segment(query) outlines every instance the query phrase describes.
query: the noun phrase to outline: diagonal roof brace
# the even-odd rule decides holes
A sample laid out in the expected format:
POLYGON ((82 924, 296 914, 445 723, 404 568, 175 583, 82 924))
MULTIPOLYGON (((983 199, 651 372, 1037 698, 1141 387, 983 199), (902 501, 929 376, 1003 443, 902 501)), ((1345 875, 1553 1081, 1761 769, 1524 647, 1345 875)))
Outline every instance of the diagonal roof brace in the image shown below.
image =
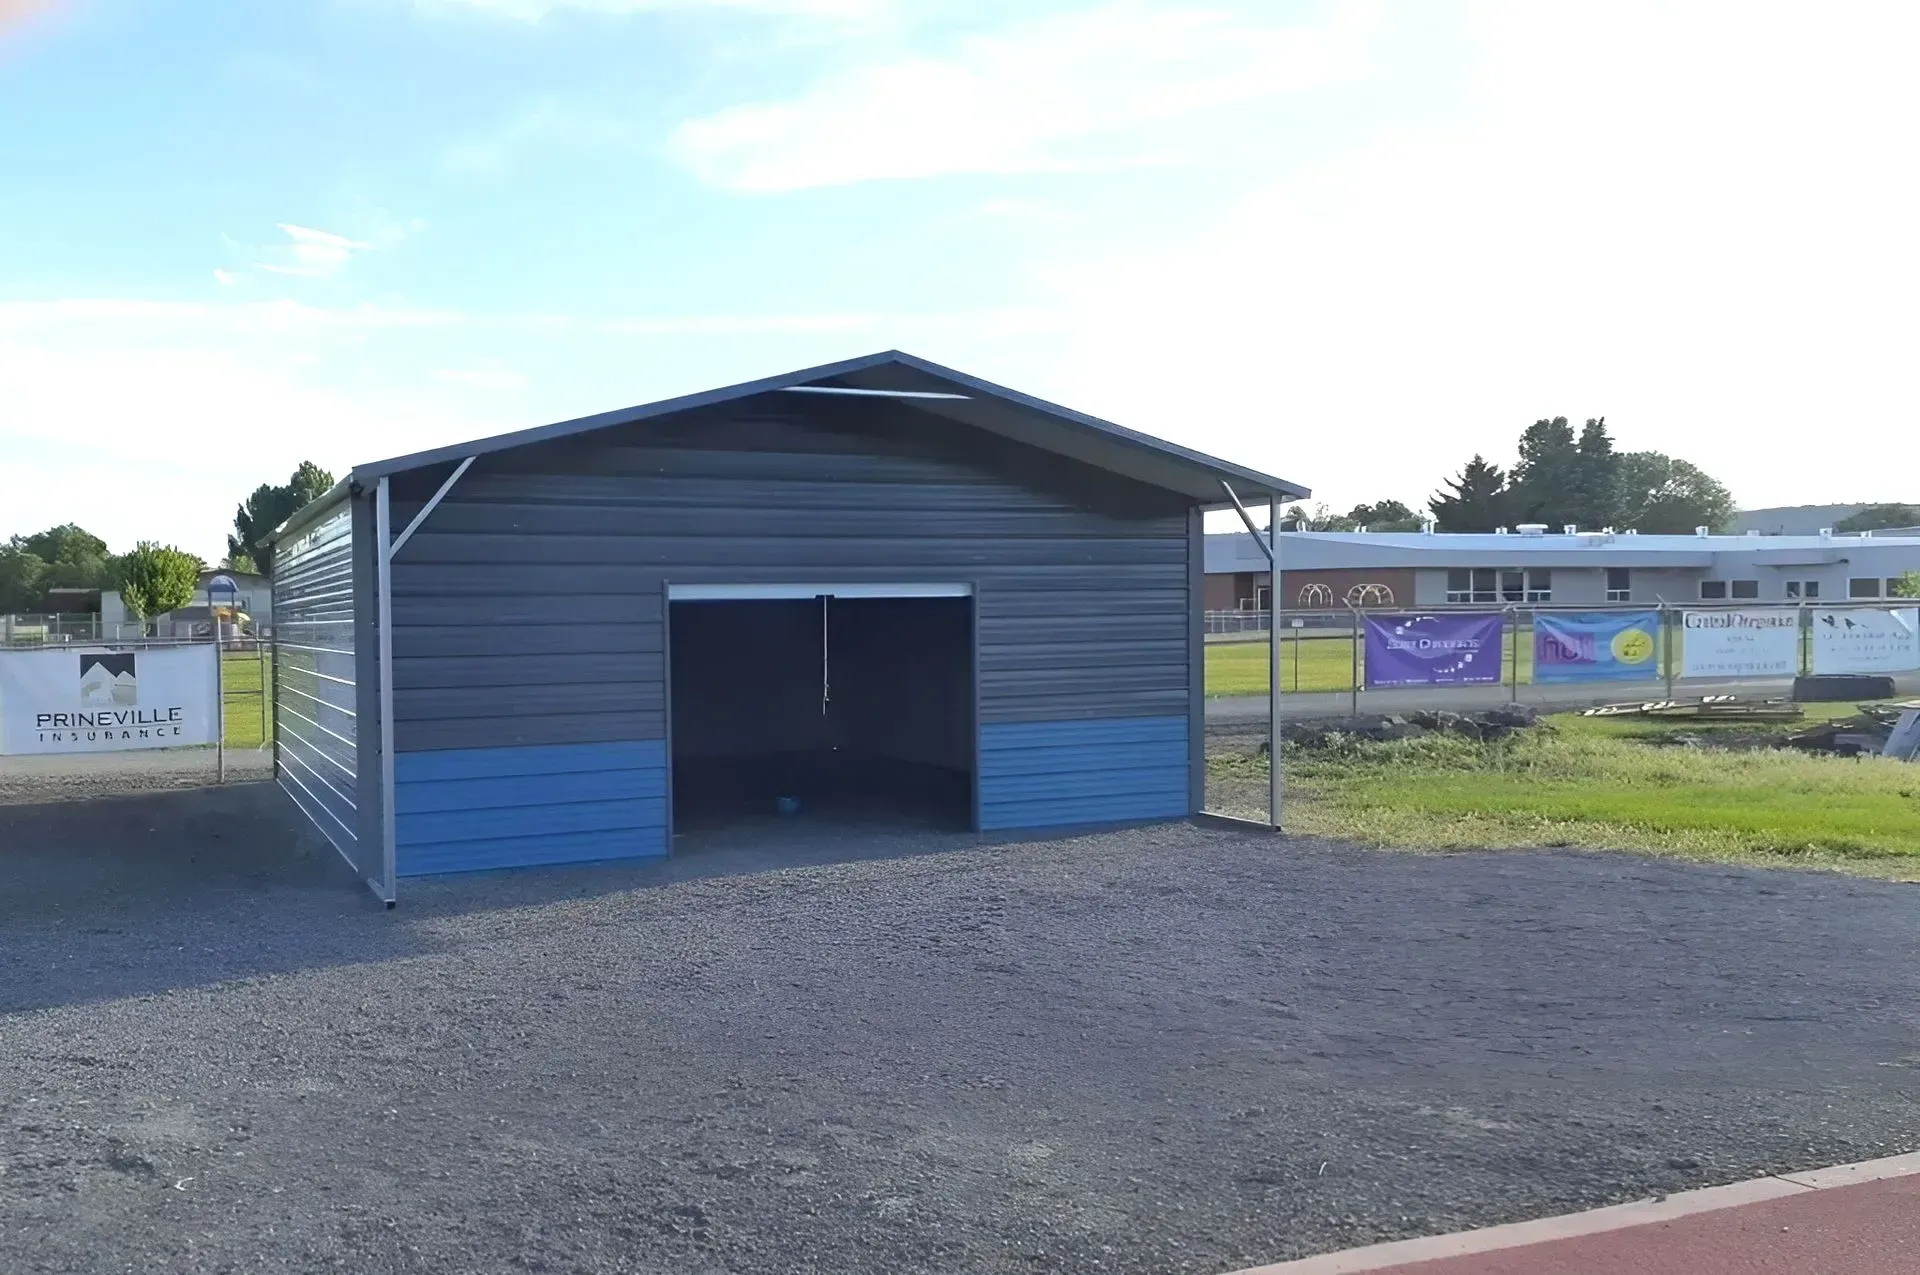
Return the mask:
POLYGON ((1248 511, 1227 480, 1222 478, 1220 485, 1257 545, 1272 567, 1274 557, 1273 548, 1263 536, 1261 531, 1254 523, 1248 511))

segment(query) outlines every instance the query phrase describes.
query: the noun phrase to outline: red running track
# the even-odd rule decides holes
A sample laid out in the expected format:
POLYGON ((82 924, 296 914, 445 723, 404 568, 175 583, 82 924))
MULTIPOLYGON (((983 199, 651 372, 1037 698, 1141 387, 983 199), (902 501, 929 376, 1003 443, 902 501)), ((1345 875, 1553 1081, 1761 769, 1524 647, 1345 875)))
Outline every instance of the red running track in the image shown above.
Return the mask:
POLYGON ((1920 1270, 1920 1176, 1908 1176, 1819 1190, 1637 1226, 1498 1251, 1415 1262, 1382 1269, 1378 1275, 1796 1275, 1913 1275, 1920 1270))

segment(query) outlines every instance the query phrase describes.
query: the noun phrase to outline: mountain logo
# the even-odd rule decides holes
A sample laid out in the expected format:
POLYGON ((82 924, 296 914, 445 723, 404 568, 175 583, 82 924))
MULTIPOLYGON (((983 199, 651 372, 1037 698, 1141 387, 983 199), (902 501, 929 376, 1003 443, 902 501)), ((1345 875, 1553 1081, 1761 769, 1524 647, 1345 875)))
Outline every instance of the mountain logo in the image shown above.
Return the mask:
POLYGON ((118 654, 91 654, 80 656, 80 703, 91 706, 137 705, 136 655, 130 652, 118 654))

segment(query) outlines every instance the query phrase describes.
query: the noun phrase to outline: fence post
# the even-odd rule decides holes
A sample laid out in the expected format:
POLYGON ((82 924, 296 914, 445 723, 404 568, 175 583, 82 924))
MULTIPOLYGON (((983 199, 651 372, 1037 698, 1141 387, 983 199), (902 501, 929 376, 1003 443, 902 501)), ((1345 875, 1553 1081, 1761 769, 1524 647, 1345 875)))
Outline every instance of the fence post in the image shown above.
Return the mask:
MULTIPOLYGON (((280 749, 278 741, 278 664, 279 658, 277 624, 270 630, 269 639, 271 646, 267 673, 271 679, 272 711, 269 725, 271 734, 273 773, 276 782, 281 776, 280 749)), ((263 697, 268 693, 268 687, 263 685, 263 697)))
POLYGON ((216 720, 216 782, 224 785, 226 772, 225 753, 224 677, 224 660, 223 645, 220 640, 218 622, 213 627, 213 648, 215 659, 214 697, 216 720))
POLYGON ((1676 659, 1672 608, 1663 601, 1659 607, 1662 620, 1663 661, 1665 674, 1665 698, 1672 701, 1674 695, 1675 667, 1676 659))
POLYGON ((1518 673, 1520 638, 1520 630, 1517 607, 1509 606, 1507 610, 1507 628, 1510 634, 1511 649, 1509 658, 1510 664, 1509 679, 1510 703, 1518 703, 1518 673))
POLYGON ((1350 716, 1358 718, 1359 699, 1361 676, 1361 650, 1362 636, 1361 613, 1356 605, 1351 610, 1352 623, 1351 632, 1350 716))

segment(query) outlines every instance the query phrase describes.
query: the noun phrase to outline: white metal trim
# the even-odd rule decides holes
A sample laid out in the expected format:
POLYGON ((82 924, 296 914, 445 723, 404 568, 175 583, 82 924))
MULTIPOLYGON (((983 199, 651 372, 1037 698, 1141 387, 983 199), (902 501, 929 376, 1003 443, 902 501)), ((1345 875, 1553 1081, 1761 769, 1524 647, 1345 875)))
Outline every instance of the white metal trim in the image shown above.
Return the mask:
MULTIPOLYGON (((474 462, 474 455, 462 459, 456 468, 392 543, 390 548, 384 550, 387 560, 391 561, 425 520, 443 500, 474 462)), ((384 533, 380 540, 384 547, 387 543, 384 533)), ((386 480, 382 479, 382 491, 384 494, 386 480)))
POLYGON ((376 547, 378 647, 378 685, 381 795, 381 862, 383 874, 379 881, 369 880, 370 888, 389 905, 395 901, 396 845, 392 626, 391 621, 390 478, 383 476, 378 481, 376 496, 376 547))
POLYGON ((784 392, 795 393, 912 399, 953 400, 969 400, 972 396, 964 394, 947 392, 894 390, 828 386, 799 385, 784 387, 784 392))
POLYGON ((903 583, 796 583, 670 584, 667 591, 668 601, 808 600, 822 596, 849 599, 972 597, 974 592, 972 584, 965 582, 903 583))

